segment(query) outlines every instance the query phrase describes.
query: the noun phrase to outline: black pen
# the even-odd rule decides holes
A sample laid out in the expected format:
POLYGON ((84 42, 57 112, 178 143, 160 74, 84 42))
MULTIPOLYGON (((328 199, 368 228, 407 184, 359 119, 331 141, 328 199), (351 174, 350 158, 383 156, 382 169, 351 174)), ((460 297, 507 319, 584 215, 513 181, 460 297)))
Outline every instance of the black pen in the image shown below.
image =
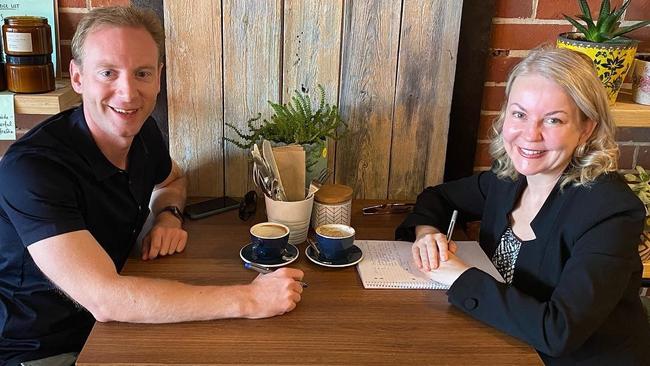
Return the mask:
MULTIPOLYGON (((264 274, 268 274, 274 271, 270 269, 265 267, 264 267, 251 263, 244 263, 244 267, 247 269, 253 270, 259 273, 264 274)), ((301 285, 303 288, 307 288, 308 284, 304 282, 300 281, 298 281, 301 285)))

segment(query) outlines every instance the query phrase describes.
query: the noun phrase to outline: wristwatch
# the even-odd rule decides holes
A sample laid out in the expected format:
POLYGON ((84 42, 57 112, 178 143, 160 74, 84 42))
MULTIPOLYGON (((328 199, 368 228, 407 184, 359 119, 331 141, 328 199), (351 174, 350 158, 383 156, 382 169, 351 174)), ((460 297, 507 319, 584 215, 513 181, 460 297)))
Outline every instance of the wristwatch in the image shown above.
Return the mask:
POLYGON ((167 211, 171 213, 182 222, 181 223, 182 225, 184 222, 184 217, 180 209, 176 206, 171 205, 163 208, 160 212, 161 213, 167 211))

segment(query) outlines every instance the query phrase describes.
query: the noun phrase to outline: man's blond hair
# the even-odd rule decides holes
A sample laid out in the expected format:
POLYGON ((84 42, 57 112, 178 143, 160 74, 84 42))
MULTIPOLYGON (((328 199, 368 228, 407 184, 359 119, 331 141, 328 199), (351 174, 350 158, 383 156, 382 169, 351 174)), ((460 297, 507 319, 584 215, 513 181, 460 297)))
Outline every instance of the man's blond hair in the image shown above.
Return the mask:
POLYGON ((153 10, 141 8, 129 7, 105 7, 103 8, 95 8, 85 15, 81 20, 72 39, 72 57, 77 66, 81 67, 84 55, 84 43, 88 35, 93 31, 103 26, 144 28, 151 35, 157 46, 159 62, 164 62, 164 29, 157 15, 153 10))

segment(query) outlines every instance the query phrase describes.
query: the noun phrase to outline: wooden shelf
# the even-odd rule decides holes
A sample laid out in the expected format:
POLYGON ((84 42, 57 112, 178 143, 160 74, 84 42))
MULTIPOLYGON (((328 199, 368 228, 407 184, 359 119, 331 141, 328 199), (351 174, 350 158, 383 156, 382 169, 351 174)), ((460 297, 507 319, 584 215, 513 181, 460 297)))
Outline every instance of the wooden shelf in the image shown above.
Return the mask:
POLYGON ((634 103, 632 100, 631 94, 629 90, 623 90, 619 93, 617 101, 611 108, 612 113, 617 127, 650 127, 650 105, 645 105, 634 103))
POLYGON ((15 114, 38 114, 53 115, 81 104, 81 98, 71 87, 68 80, 66 80, 56 82, 56 90, 47 93, 37 94, 15 94, 14 99, 15 114))

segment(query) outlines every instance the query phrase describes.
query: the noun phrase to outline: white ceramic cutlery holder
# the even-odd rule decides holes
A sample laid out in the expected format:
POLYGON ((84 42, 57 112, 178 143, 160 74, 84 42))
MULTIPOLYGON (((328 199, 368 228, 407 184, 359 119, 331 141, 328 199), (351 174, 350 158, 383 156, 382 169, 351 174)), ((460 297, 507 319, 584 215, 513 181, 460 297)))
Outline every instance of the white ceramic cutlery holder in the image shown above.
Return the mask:
POLYGON ((265 202, 268 221, 284 224, 289 227, 290 231, 289 238, 289 243, 295 245, 305 242, 307 237, 314 200, 313 194, 301 201, 275 201, 265 195, 265 202))

